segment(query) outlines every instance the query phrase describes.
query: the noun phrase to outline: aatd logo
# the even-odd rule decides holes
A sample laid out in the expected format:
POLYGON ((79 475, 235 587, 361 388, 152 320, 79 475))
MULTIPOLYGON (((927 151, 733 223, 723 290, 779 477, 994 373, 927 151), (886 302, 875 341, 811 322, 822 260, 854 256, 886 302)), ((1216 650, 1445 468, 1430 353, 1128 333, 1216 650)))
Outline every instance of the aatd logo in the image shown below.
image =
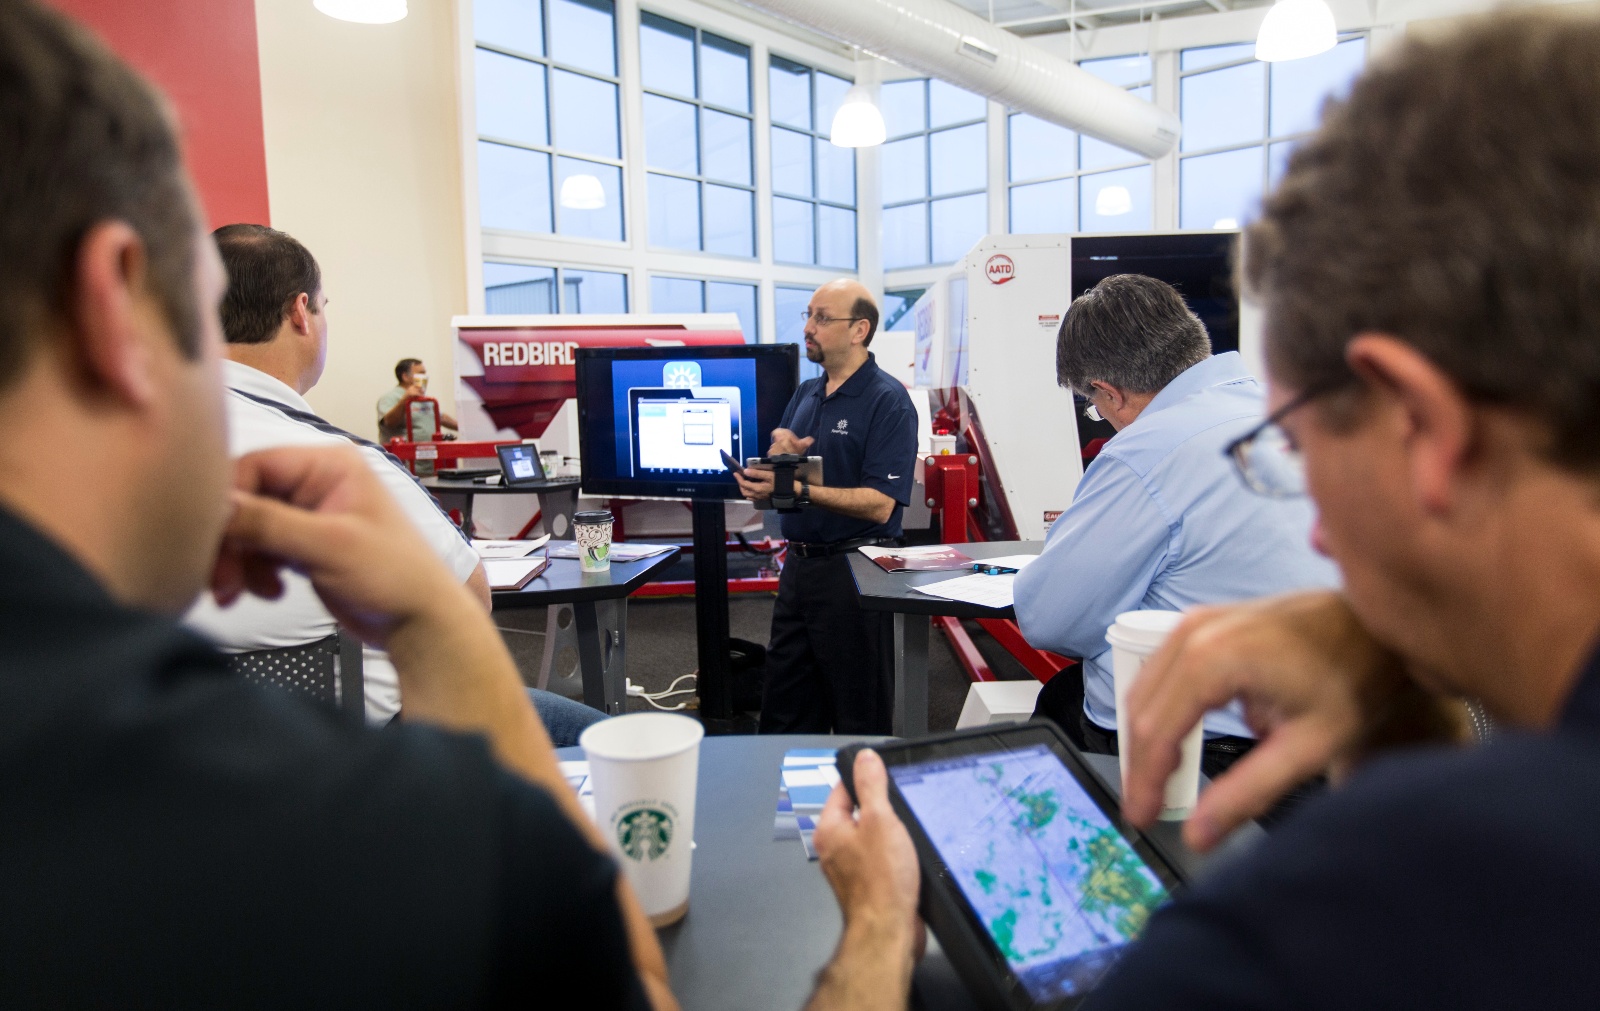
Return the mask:
POLYGON ((671 841, 674 825, 672 817, 664 811, 649 807, 639 807, 620 816, 617 828, 618 845, 622 853, 637 862, 658 859, 666 853, 671 841))
POLYGON ((842 418, 837 420, 835 426, 832 431, 832 434, 841 435, 847 435, 848 420, 842 418))
POLYGON ((1015 269, 1013 260, 1005 254, 995 254, 988 259, 985 266, 986 275, 989 281, 994 284, 1002 284, 1014 279, 1015 269))

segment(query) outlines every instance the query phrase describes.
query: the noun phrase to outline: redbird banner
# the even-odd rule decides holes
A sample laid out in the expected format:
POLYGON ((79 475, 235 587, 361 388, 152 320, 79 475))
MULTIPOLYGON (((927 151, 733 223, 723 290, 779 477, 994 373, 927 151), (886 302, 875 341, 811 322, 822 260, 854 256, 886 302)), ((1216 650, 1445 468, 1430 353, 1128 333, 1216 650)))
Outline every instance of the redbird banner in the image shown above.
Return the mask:
POLYGON ((460 327, 457 335, 482 365, 482 374, 461 376, 482 401, 496 428, 514 430, 523 438, 538 438, 568 399, 575 396, 575 360, 578 347, 677 347, 740 344, 746 343, 739 330, 692 330, 673 324, 643 324, 630 327, 460 327))

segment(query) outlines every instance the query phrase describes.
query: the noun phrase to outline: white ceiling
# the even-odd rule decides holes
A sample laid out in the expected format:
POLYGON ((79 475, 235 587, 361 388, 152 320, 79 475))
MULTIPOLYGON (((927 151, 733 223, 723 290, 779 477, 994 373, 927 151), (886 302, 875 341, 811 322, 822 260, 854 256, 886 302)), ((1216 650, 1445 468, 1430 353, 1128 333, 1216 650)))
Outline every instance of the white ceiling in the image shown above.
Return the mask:
POLYGON ((1145 20, 1158 15, 1161 19, 1260 6, 1271 0, 950 0, 958 5, 982 17, 1022 35, 1066 31, 1074 18, 1079 29, 1090 29, 1145 20))

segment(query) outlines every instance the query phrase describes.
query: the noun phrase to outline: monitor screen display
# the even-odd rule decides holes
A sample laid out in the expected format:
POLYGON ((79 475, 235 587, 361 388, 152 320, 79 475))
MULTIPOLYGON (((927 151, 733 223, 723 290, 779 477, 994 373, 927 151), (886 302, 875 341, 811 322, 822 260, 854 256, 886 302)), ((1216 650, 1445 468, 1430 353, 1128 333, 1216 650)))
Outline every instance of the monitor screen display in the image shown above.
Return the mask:
POLYGON ((732 499, 742 497, 721 456, 725 453, 737 460, 763 455, 797 384, 798 350, 795 345, 749 345, 738 346, 578 349, 576 360, 582 483, 584 494, 732 499))

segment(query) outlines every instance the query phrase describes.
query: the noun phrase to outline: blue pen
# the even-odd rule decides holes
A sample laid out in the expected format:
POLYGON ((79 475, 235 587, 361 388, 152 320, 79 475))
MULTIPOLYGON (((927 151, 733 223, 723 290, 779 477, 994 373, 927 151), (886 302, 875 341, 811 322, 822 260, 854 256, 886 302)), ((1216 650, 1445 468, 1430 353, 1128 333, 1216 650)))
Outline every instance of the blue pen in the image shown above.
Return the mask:
POLYGON ((990 565, 980 562, 972 564, 972 570, 976 573, 992 575, 1009 574, 1013 574, 1019 571, 1017 568, 995 565, 990 565))

